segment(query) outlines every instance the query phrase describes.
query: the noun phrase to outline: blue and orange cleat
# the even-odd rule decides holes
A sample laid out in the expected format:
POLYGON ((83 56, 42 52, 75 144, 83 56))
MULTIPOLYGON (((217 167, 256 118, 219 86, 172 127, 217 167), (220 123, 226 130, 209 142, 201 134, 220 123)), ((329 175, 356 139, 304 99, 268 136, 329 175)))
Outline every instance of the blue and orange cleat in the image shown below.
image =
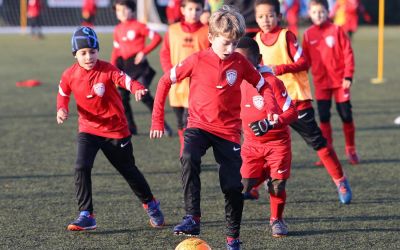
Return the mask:
POLYGON ((96 221, 93 214, 92 214, 88 211, 81 211, 78 218, 74 221, 68 225, 67 230, 72 231, 79 231, 92 230, 96 229, 96 221))
POLYGON ((356 165, 360 163, 360 160, 358 155, 355 149, 355 147, 346 147, 346 154, 348 161, 351 165, 356 165))
POLYGON ((243 199, 246 200, 258 200, 259 198, 259 192, 257 188, 253 188, 248 192, 243 193, 243 199))
POLYGON ((143 207, 147 213, 150 219, 150 225, 155 228, 159 228, 164 226, 165 224, 164 217, 162 212, 160 209, 160 202, 154 199, 153 200, 147 203, 148 204, 143 204, 143 207))
POLYGON ((192 236, 199 235, 200 233, 200 222, 196 222, 193 216, 191 215, 186 215, 185 217, 184 215, 182 222, 179 224, 175 226, 173 230, 175 235, 183 235, 192 236))
POLYGON ((227 250, 240 250, 241 248, 241 246, 239 246, 243 243, 238 239, 240 238, 234 238, 236 239, 229 240, 228 239, 226 244, 227 250))
POLYGON ((352 192, 349 184, 346 177, 344 175, 342 178, 338 180, 334 180, 335 184, 336 184, 339 198, 340 202, 344 204, 350 204, 352 197, 352 192))

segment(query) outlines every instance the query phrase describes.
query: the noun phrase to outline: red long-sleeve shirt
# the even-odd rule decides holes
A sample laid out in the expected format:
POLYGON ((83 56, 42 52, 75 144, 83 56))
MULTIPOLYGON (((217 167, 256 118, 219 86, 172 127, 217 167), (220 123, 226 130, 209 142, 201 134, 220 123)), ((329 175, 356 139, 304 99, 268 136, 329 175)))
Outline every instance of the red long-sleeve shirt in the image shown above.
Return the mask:
MULTIPOLYGON (((303 53, 303 50, 299 44, 295 35, 289 30, 286 34, 286 40, 288 49, 288 53, 291 58, 293 62, 292 64, 276 65, 275 75, 281 75, 287 73, 294 73, 306 70, 309 68, 308 62, 303 53)), ((279 35, 283 28, 277 25, 273 30, 267 33, 262 33, 261 38, 262 42, 267 46, 271 46, 277 42, 279 35)))
MULTIPOLYGON (((210 48, 194 54, 175 66, 168 72, 163 75, 158 84, 154 105, 152 119, 152 130, 163 130, 164 118, 164 111, 165 99, 172 84, 180 81, 186 77, 191 77, 190 86, 188 128, 199 128, 209 132, 227 140, 240 143, 241 124, 240 117, 240 101, 241 99, 240 86, 243 80, 246 80, 258 89, 266 88, 265 92, 271 96, 266 100, 273 100, 272 90, 253 66, 240 54, 235 52, 225 60, 221 60, 210 48)), ((274 104, 267 103, 266 107, 273 107, 274 104)))
POLYGON ((279 115, 278 124, 271 130, 262 136, 257 137, 248 125, 252 122, 267 118, 268 112, 267 106, 269 95, 264 95, 265 92, 258 93, 254 87, 246 83, 241 85, 241 91, 242 95, 241 104, 241 111, 240 115, 242 120, 242 125, 244 133, 244 141, 250 143, 253 141, 264 142, 286 138, 290 138, 290 131, 288 127, 289 124, 297 120, 297 113, 296 108, 292 102, 282 81, 275 77, 272 73, 271 69, 265 66, 263 66, 257 69, 262 75, 265 81, 271 86, 274 97, 274 101, 276 101, 278 106, 277 113, 279 115))
POLYGON ((94 67, 89 71, 83 68, 77 63, 74 64, 63 72, 59 86, 59 91, 57 97, 57 111, 61 108, 68 110, 71 92, 74 96, 76 101, 79 118, 78 120, 79 126, 79 132, 84 132, 108 138, 123 138, 130 135, 122 103, 121 98, 115 86, 116 85, 120 86, 129 90, 133 93, 137 90, 145 88, 140 83, 134 80, 112 65, 106 62, 99 60, 94 67))
POLYGON ((118 57, 122 57, 123 59, 127 59, 135 55, 139 52, 143 52, 146 55, 156 48, 161 42, 161 36, 156 32, 151 30, 144 24, 135 20, 136 19, 131 19, 125 22, 124 22, 117 25, 114 31, 113 40, 113 48, 111 58, 111 63, 116 66, 116 61, 118 57), (150 39, 150 43, 146 45, 146 40, 147 36, 150 39))
POLYGON ((27 16, 30 18, 39 16, 41 11, 41 4, 40 0, 28 0, 27 12, 27 16))
POLYGON ((353 78, 355 65, 353 52, 349 38, 341 28, 333 24, 329 21, 324 22, 321 26, 313 25, 305 31, 303 41, 303 49, 311 65, 314 86, 321 89, 336 88, 341 87, 344 78, 353 78))

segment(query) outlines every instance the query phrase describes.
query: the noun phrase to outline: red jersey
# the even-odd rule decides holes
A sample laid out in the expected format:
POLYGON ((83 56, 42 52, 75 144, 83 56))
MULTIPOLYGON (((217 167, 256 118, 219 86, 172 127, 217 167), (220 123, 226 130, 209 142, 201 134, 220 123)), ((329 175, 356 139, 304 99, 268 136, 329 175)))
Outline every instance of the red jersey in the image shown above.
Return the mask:
POLYGON ((333 24, 329 21, 327 21, 319 26, 313 25, 305 31, 303 41, 303 49, 311 65, 314 87, 324 89, 337 88, 342 86, 342 82, 344 78, 353 78, 355 64, 353 52, 349 38, 341 28, 333 24))
POLYGON ((111 58, 111 63, 116 66, 116 61, 118 57, 121 57, 125 60, 135 55, 139 52, 143 52, 145 54, 149 53, 156 48, 161 41, 161 36, 156 32, 151 30, 144 24, 135 20, 136 19, 131 19, 127 21, 117 25, 114 31, 113 40, 113 48, 111 58), (146 40, 148 38, 152 41, 146 46, 146 40))
POLYGON ((273 100, 277 102, 278 109, 276 114, 279 114, 278 124, 271 130, 262 136, 255 136, 249 125, 252 122, 267 118, 268 112, 268 108, 266 105, 268 102, 269 95, 264 95, 264 91, 259 92, 252 86, 247 83, 241 85, 241 91, 242 95, 240 116, 242 120, 242 125, 244 133, 244 141, 248 143, 254 142, 264 142, 282 139, 290 139, 290 131, 288 125, 297 120, 297 111, 282 81, 277 78, 272 74, 272 70, 265 66, 263 66, 258 69, 264 79, 271 87, 274 95, 273 100))
POLYGON ((68 109, 71 92, 74 96, 76 101, 79 118, 79 132, 84 132, 99 136, 110 138, 123 138, 130 135, 121 99, 115 85, 128 89, 133 93, 137 90, 145 88, 138 82, 132 79, 127 75, 112 65, 106 62, 98 60, 93 69, 88 71, 82 68, 77 62, 63 72, 59 86, 59 91, 57 97, 57 111, 61 108, 68 109))
POLYGON ((96 0, 84 0, 83 3, 82 8, 82 12, 87 12, 90 16, 94 16, 96 13, 96 0))
POLYGON ((39 16, 40 14, 41 8, 41 4, 40 0, 28 0, 27 12, 27 16, 30 18, 39 16))
MULTIPOLYGON (((244 79, 258 89, 266 88, 265 92, 270 94, 268 101, 272 100, 272 92, 270 88, 254 67, 249 63, 247 59, 240 54, 235 52, 225 60, 221 60, 210 48, 194 54, 175 66, 168 72, 163 75, 158 84, 154 105, 152 120, 152 130, 162 130, 164 122, 164 107, 166 97, 172 84, 180 81, 187 77, 191 79, 190 84, 188 128, 194 127, 199 128, 225 139, 236 143, 240 143, 241 124, 240 119, 240 98, 241 100, 240 85, 244 79)), ((274 105, 267 102, 266 107, 271 107, 274 105)))

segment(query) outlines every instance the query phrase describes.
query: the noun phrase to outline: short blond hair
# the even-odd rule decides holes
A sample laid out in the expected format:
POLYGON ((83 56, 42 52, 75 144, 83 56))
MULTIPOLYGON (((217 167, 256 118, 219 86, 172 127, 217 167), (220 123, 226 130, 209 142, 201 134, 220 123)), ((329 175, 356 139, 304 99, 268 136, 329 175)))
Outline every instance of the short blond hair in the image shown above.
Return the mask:
POLYGON ((227 5, 223 5, 221 8, 212 14, 209 20, 209 31, 210 35, 214 37, 222 35, 231 39, 240 39, 245 33, 246 27, 244 17, 232 6, 227 5))

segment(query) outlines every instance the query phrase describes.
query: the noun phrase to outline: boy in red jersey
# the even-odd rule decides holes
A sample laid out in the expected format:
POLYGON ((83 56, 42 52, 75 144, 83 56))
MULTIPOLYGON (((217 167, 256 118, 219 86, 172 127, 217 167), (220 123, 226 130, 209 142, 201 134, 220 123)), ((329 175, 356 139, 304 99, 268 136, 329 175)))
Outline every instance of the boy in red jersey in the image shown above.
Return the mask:
MULTIPOLYGON (((182 3, 181 11, 184 17, 184 21, 170 25, 168 31, 165 35, 163 44, 160 53, 160 60, 163 71, 167 72, 175 65, 187 57, 198 51, 200 51, 209 47, 208 35, 208 25, 203 25, 200 21, 200 17, 203 11, 204 4, 204 0, 183 0, 182 3)), ((181 83, 172 85, 169 94, 170 105, 175 113, 177 119, 178 133, 180 144, 180 155, 182 154, 183 146, 183 132, 187 123, 188 107, 189 85, 189 78, 185 78, 181 83)))
POLYGON ((28 20, 31 27, 31 33, 32 37, 37 38, 43 38, 42 28, 41 11, 42 6, 41 5, 41 0, 28 0, 27 13, 28 20))
POLYGON ((311 71, 315 88, 315 96, 317 100, 318 109, 320 120, 320 126, 324 137, 328 140, 328 144, 332 145, 332 130, 330 122, 330 110, 333 97, 336 103, 336 108, 343 124, 342 127, 345 139, 345 147, 346 155, 350 163, 354 165, 359 163, 359 158, 356 151, 355 138, 355 128, 352 113, 352 106, 350 100, 350 89, 351 88, 355 65, 353 52, 350 41, 343 29, 331 23, 328 19, 328 4, 326 0, 316 1, 309 1, 309 15, 314 25, 313 25, 305 31, 303 41, 303 49, 311 65, 311 71))
POLYGON ((302 48, 300 47, 294 34, 287 30, 280 27, 278 23, 281 17, 280 10, 280 5, 278 0, 256 0, 255 7, 256 20, 261 30, 255 37, 263 57, 263 63, 270 66, 277 77, 284 83, 289 95, 293 101, 298 112, 298 120, 289 125, 301 135, 308 145, 312 147, 317 153, 326 169, 336 185, 340 201, 345 204, 350 203, 352 195, 350 187, 343 171, 342 167, 332 146, 328 144, 315 120, 314 110, 311 103, 312 97, 307 74, 308 64, 306 59, 302 52, 302 48))
MULTIPOLYGON (((132 0, 115 0, 113 6, 115 10, 117 18, 120 22, 115 28, 113 38, 114 38, 111 59, 111 63, 128 74, 133 79, 140 81, 147 89, 155 75, 155 71, 150 66, 145 56, 155 49, 161 43, 161 37, 158 33, 151 30, 144 24, 137 21, 134 17, 134 13, 136 9, 136 3, 132 0), (150 43, 146 45, 146 38, 150 38, 150 43)), ((123 88, 117 87, 121 95, 130 131, 133 135, 137 135, 137 127, 134 118, 132 109, 130 105, 130 92, 123 88)), ((141 101, 148 107, 151 113, 153 107, 154 99, 148 91, 141 101)), ((166 123, 165 126, 167 135, 171 135, 172 131, 166 123)))
MULTIPOLYGON (((271 96, 266 100, 273 100, 272 91, 254 67, 241 54, 234 52, 239 38, 243 36, 245 31, 245 24, 243 16, 228 6, 224 6, 210 16, 210 24, 208 37, 212 47, 196 53, 176 65, 160 79, 157 90, 150 133, 150 138, 161 138, 163 134, 164 108, 165 100, 171 86, 187 77, 190 77, 189 115, 187 127, 184 134, 184 147, 181 159, 182 169, 182 179, 186 214, 181 223, 174 227, 174 234, 198 235, 200 231, 200 197, 201 185, 200 181, 201 159, 209 147, 213 148, 215 159, 219 166, 218 170, 221 188, 225 198, 225 211, 227 223, 227 228, 226 232, 228 249, 240 249, 239 233, 243 206, 243 200, 240 170, 241 163, 240 150, 240 135, 241 131, 240 110, 240 85, 244 79, 259 90, 264 87, 266 94, 271 96)), ((265 107, 273 107, 274 103, 267 103, 265 107)))
POLYGON ((279 107, 277 123, 273 125, 273 129, 262 135, 256 136, 249 125, 268 119, 268 115, 264 104, 268 95, 264 99, 263 93, 258 93, 254 87, 248 84, 241 84, 241 113, 242 125, 244 133, 244 141, 242 145, 241 152, 243 163, 241 168, 242 182, 244 186, 244 195, 248 196, 252 188, 268 179, 267 185, 270 196, 270 223, 273 237, 279 237, 286 236, 288 232, 287 227, 283 220, 283 214, 286 198, 285 184, 290 175, 291 157, 291 144, 290 131, 288 125, 297 120, 297 111, 291 100, 283 83, 272 74, 272 70, 266 66, 258 66, 262 58, 260 54, 258 45, 256 41, 248 37, 243 37, 239 42, 236 51, 240 53, 244 56, 255 66, 272 88, 274 95, 279 107))
POLYGON ((75 171, 75 186, 80 214, 78 218, 67 226, 67 230, 74 231, 91 230, 96 229, 96 222, 93 215, 91 173, 96 154, 101 149, 110 162, 126 180, 134 193, 142 202, 143 206, 150 218, 150 224, 154 227, 160 227, 164 225, 164 218, 159 206, 160 202, 155 199, 145 178, 135 164, 130 135, 121 100, 115 85, 126 88, 134 94, 137 101, 148 91, 142 85, 112 65, 104 61, 98 60, 99 43, 95 31, 88 27, 81 27, 74 32, 72 39, 72 53, 78 61, 63 72, 59 86, 59 91, 57 97, 57 121, 60 125, 67 120, 69 111, 68 104, 72 93, 76 100, 79 118, 78 150, 75 171))
POLYGON ((96 3, 96 0, 83 0, 82 11, 82 26, 94 27, 95 16, 97 11, 96 3))

